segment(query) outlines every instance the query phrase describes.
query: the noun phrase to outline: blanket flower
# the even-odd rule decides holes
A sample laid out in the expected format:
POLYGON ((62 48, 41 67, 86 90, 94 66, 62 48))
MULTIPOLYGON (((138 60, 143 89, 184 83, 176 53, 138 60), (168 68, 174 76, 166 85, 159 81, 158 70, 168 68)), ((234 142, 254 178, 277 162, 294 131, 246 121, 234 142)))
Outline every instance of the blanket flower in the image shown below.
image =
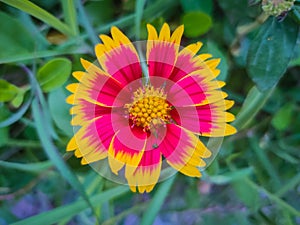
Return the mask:
POLYGON ((116 27, 111 27, 111 37, 106 35, 100 35, 101 43, 95 46, 97 61, 93 63, 80 59, 85 71, 77 71, 72 74, 79 82, 68 85, 67 89, 72 93, 67 99, 68 103, 72 105, 70 112, 73 116, 71 124, 79 128, 67 146, 67 151, 74 151, 75 156, 82 158, 81 164, 89 164, 107 158, 108 164, 112 172, 117 175, 122 170, 132 191, 141 193, 151 191, 159 179, 163 160, 169 165, 178 171, 188 176, 195 177, 201 177, 200 167, 205 167, 206 163, 204 159, 211 156, 211 151, 200 141, 199 136, 212 137, 221 137, 234 134, 237 130, 227 123, 234 120, 234 115, 228 112, 234 102, 226 99, 227 94, 220 89, 225 83, 215 79, 221 71, 217 69, 220 59, 213 59, 210 54, 197 54, 203 44, 199 42, 180 48, 180 43, 184 28, 180 25, 172 34, 168 25, 164 24, 158 34, 153 25, 147 24, 148 38, 145 47, 139 45, 140 49, 144 49, 146 60, 142 60, 137 47, 116 27))

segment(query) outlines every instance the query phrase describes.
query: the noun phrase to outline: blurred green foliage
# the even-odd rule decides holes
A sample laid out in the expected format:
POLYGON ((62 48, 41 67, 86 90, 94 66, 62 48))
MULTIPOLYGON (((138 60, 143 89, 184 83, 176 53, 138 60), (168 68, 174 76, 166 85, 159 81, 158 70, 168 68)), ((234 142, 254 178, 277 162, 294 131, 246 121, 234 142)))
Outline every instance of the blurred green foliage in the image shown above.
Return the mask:
POLYGON ((300 1, 296 0, 291 10, 276 17, 264 15, 260 1, 242 0, 165 0, 85 0, 54 0, 48 1, 0 0, 0 169, 0 224, 93 224, 97 221, 102 224, 239 224, 243 225, 258 224, 300 224, 300 105, 300 84, 299 75, 300 57, 299 39, 300 1), (200 180, 179 175, 159 184, 152 193, 142 195, 130 193, 128 187, 115 184, 101 177, 87 166, 83 168, 77 158, 65 152, 66 145, 73 132, 70 122, 69 106, 65 103, 66 91, 65 86, 72 81, 71 71, 82 70, 79 58, 94 59, 93 49, 100 33, 108 33, 112 25, 118 26, 132 40, 147 38, 145 23, 151 23, 158 29, 167 21, 173 29, 183 23, 185 28, 182 46, 201 40, 204 44, 202 51, 221 59, 219 78, 227 82, 226 89, 230 99, 235 99, 236 105, 231 111, 238 115, 234 124, 240 132, 225 140, 218 155, 200 180))

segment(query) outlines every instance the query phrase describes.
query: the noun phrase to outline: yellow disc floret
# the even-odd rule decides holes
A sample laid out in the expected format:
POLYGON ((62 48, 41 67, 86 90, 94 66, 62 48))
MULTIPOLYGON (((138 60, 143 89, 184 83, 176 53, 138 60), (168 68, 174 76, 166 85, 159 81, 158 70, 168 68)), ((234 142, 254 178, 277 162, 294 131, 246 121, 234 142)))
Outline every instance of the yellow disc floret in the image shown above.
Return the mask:
POLYGON ((146 130, 150 130, 151 126, 168 123, 171 118, 169 114, 170 110, 171 110, 171 106, 167 103, 165 94, 161 88, 155 88, 152 86, 145 86, 136 90, 133 95, 133 99, 132 103, 124 105, 129 114, 129 117, 132 121, 134 125, 142 127, 146 130))

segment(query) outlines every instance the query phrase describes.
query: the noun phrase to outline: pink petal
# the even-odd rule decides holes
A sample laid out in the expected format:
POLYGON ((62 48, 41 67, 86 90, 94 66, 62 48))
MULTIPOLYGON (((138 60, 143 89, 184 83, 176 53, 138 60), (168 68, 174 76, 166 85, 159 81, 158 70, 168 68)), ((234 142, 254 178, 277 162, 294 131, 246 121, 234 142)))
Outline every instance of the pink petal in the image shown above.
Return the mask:
POLYGON ((152 149, 144 152, 139 164, 137 167, 131 167, 127 166, 126 169, 126 178, 131 189, 131 190, 135 192, 137 188, 140 193, 146 192, 150 192, 154 187, 158 181, 160 175, 161 165, 161 153, 160 151, 157 147, 156 149, 152 149))
POLYGON ((77 105, 73 106, 70 111, 73 116, 72 121, 72 125, 82 125, 86 123, 88 123, 98 117, 108 114, 110 114, 112 110, 112 108, 108 106, 95 104, 90 102, 83 99, 79 99, 77 103, 77 105))
POLYGON ((177 106, 197 105, 206 103, 211 102, 217 101, 224 98, 223 93, 217 90, 221 87, 218 82, 212 81, 208 81, 204 80, 201 76, 196 73, 192 75, 187 76, 176 82, 168 91, 168 100, 172 105, 177 106))
POLYGON ((147 45, 147 62, 148 66, 149 76, 158 76, 162 77, 167 78, 169 77, 173 69, 177 56, 178 47, 176 44, 169 42, 156 40, 148 40, 147 45))
POLYGON ((177 125, 173 124, 167 124, 167 134, 162 144, 161 149, 163 155, 171 166, 177 170, 189 176, 194 176, 198 177, 202 175, 197 167, 202 167, 206 165, 202 158, 208 158, 211 154, 207 148, 203 144, 194 134, 184 129, 177 125))
POLYGON ((114 78, 124 85, 124 86, 128 84, 133 81, 142 77, 142 72, 139 58, 136 51, 132 45, 121 45, 117 47, 106 53, 98 59, 103 69, 114 78))
POLYGON ((234 120, 234 116, 226 111, 226 103, 225 99, 220 101, 204 105, 195 106, 179 107, 171 111, 171 116, 174 121, 178 124, 186 129, 203 136, 225 136, 227 126, 226 122, 230 122, 234 120))
MULTIPOLYGON (((112 120, 111 115, 108 114, 93 120, 88 124, 80 128, 76 134, 74 135, 76 144, 79 152, 77 157, 83 157, 82 162, 84 164, 90 163, 107 157, 108 149, 110 145, 112 139, 116 131, 113 129, 115 129, 112 125, 112 120)), ((122 126, 122 121, 120 121, 119 126, 115 125, 119 130, 122 126)), ((119 123, 118 122, 117 118, 115 118, 114 123, 119 123)))
MULTIPOLYGON (((168 78, 175 82, 181 79, 187 75, 195 71, 203 69, 203 67, 200 62, 195 56, 196 52, 191 51, 188 47, 183 49, 179 52, 178 57, 175 64, 174 69, 168 78)), ((200 49, 201 45, 197 44, 192 44, 195 45, 196 51, 198 51, 200 49)))
POLYGON ((75 100, 75 104, 79 104, 76 101, 82 99, 96 104, 98 103, 103 104, 109 106, 122 106, 126 102, 130 100, 127 95, 123 95, 123 99, 118 96, 122 90, 124 92, 128 91, 123 85, 111 77, 102 75, 103 74, 96 74, 98 75, 91 78, 82 78, 85 79, 89 79, 88 83, 86 82, 80 83, 75 94, 75 100), (116 101, 117 96, 118 97, 118 101, 116 101), (120 102, 121 98, 123 100, 120 102))
POLYGON ((142 157, 145 147, 146 140, 147 136, 147 133, 142 131, 141 127, 130 127, 127 121, 127 126, 125 126, 116 133, 113 138, 109 147, 109 164, 112 171, 117 175, 119 171, 125 165, 130 167, 131 166, 136 167, 139 163, 142 157))

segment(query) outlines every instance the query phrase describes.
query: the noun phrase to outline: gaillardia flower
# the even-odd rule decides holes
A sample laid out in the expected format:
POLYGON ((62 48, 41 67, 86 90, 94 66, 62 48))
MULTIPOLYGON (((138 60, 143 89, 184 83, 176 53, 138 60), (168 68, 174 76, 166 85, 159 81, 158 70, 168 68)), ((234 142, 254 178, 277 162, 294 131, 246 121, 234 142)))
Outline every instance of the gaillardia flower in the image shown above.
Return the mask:
POLYGON ((212 59, 210 54, 197 54, 202 44, 198 42, 181 49, 180 43, 184 28, 180 25, 171 35, 169 26, 164 24, 159 34, 154 27, 148 24, 148 39, 145 45, 138 43, 137 47, 116 27, 111 28, 111 37, 104 35, 99 35, 103 43, 96 45, 95 50, 97 58, 96 64, 80 59, 85 71, 77 71, 72 74, 79 81, 66 87, 72 94, 67 98, 67 102, 73 105, 70 112, 73 116, 71 124, 79 128, 68 144, 67 151, 75 151, 75 155, 82 158, 82 164, 88 164, 107 158, 108 164, 112 172, 117 175, 122 170, 132 191, 150 192, 159 180, 163 158, 168 165, 188 176, 197 177, 201 176, 199 168, 206 165, 204 158, 210 157, 211 153, 201 141, 198 136, 215 137, 221 137, 236 133, 235 128, 226 123, 234 120, 234 116, 226 110, 232 107, 234 101, 226 100, 227 94, 219 89, 226 84, 215 79, 220 71, 216 68, 220 61, 219 59, 212 59), (145 57, 140 54, 144 49, 145 57))

